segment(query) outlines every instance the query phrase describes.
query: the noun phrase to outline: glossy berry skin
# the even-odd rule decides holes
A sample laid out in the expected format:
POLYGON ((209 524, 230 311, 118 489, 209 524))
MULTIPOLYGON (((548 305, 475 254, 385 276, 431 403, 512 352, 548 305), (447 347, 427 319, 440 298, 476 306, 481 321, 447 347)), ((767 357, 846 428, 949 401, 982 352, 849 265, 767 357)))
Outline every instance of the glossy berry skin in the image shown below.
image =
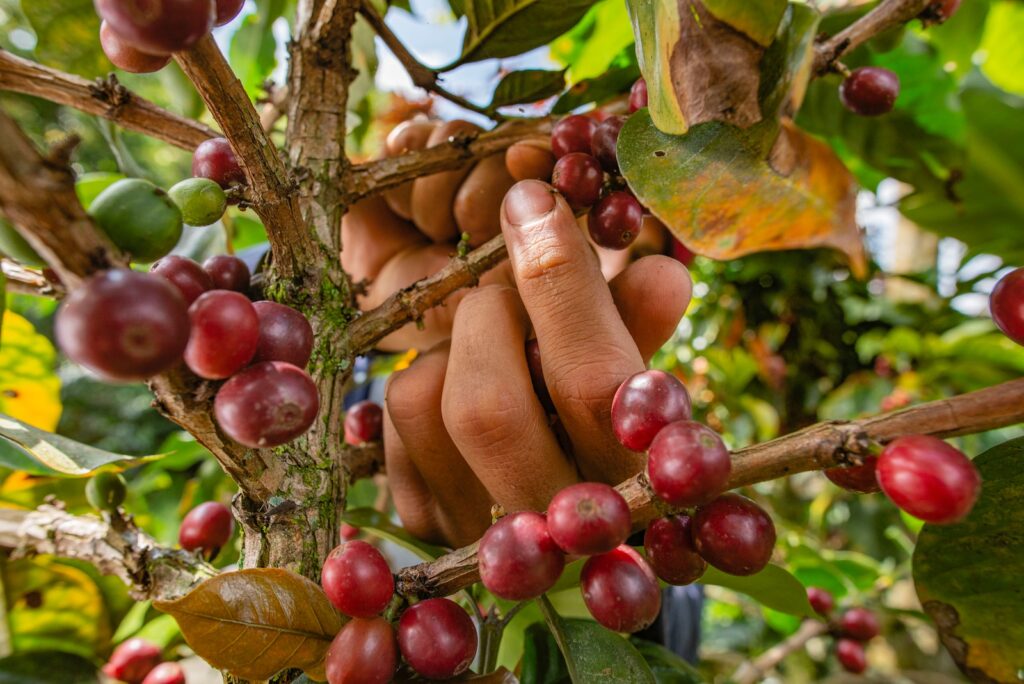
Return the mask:
POLYGON ((153 264, 150 268, 150 273, 161 276, 174 285, 184 298, 187 304, 191 305, 199 296, 208 291, 214 289, 214 284, 208 273, 196 262, 188 258, 176 255, 168 255, 153 264))
POLYGON ((393 628, 387 620, 378 617, 367 619, 353 619, 346 624, 334 639, 327 652, 325 665, 328 684, 385 684, 391 681, 398 666, 398 649, 393 628))
POLYGON ((840 100, 848 110, 862 116, 877 116, 885 114, 892 110, 900 88, 899 78, 893 71, 879 67, 860 67, 845 78, 840 87, 840 100))
POLYGON ((478 639, 476 629, 469 615, 457 604, 449 599, 437 598, 420 602, 407 609, 402 615, 397 628, 397 638, 402 655, 415 672, 424 677, 437 680, 453 678, 467 671, 476 655, 478 639))
POLYGON ((187 304, 175 287, 162 278, 125 269, 111 269, 91 278, 67 297, 56 315, 55 331, 58 345, 71 360, 84 366, 108 380, 123 381, 143 380, 179 364, 190 335, 187 304))
POLYGON ((85 495, 91 506, 102 511, 113 511, 124 502, 127 492, 125 479, 118 473, 104 471, 97 474, 90 479, 85 488, 85 495))
POLYGON ((545 517, 535 512, 524 511, 504 516, 488 529, 481 540, 478 551, 479 568, 482 582, 487 589, 501 598, 518 601, 536 598, 552 587, 558 580, 564 568, 565 555, 549 534, 545 517))
POLYGON ((616 191, 610 193, 593 206, 588 216, 588 226, 591 237, 596 244, 607 249, 619 250, 628 248, 639 234, 642 224, 644 211, 642 205, 628 192, 616 191))
POLYGON ((330 601, 343 614, 357 618, 369 618, 378 614, 386 608, 394 593, 394 580, 387 562, 379 550, 364 541, 354 540, 340 545, 331 551, 322 567, 321 584, 330 601))
POLYGON ((873 456, 866 456, 862 465, 849 467, 837 467, 824 470, 826 477, 836 485, 850 491, 867 494, 881 491, 876 477, 877 457, 873 456))
POLYGON ((997 283, 990 296, 990 308, 993 319, 998 326, 1006 335, 1019 344, 1024 345, 1024 268, 1018 268, 1005 276, 997 283))
POLYGON ((211 279, 215 289, 229 290, 244 293, 249 289, 251 278, 250 270, 243 260, 231 255, 217 255, 207 259, 202 266, 211 279))
POLYGON ((634 451, 646 451, 660 430, 670 423, 691 419, 691 401, 685 386, 674 376, 659 370, 648 370, 633 375, 622 383, 614 395, 611 410, 612 429, 620 443, 634 451))
POLYGON ((629 507, 622 495, 612 487, 603 483, 585 482, 566 487, 554 496, 547 509, 547 525, 550 535, 562 550, 571 555, 593 555, 609 552, 625 542, 631 532, 631 521, 629 507))
POLYGON ((573 152, 590 154, 592 137, 596 128, 596 124, 591 118, 580 115, 570 115, 562 119, 553 126, 551 136, 552 151, 558 159, 573 152))
POLYGON ((862 674, 867 668, 867 660, 863 645, 860 642, 849 639, 839 639, 836 644, 836 653, 837 659, 842 667, 847 671, 854 674, 862 674))
POLYGON ((221 387, 215 398, 214 411, 218 424, 235 441, 252 448, 264 448, 278 446, 293 440, 307 431, 313 423, 319 410, 319 397, 316 385, 304 370, 283 362, 260 362, 238 373, 221 387))
POLYGON ((525 350, 528 369, 531 377, 531 381, 535 394, 548 415, 555 415, 557 412, 544 378, 542 361, 538 341, 530 338, 525 345, 525 350))
POLYGON ((694 582, 703 575, 707 567, 707 563, 697 552, 692 536, 693 522, 691 516, 679 515, 654 520, 647 528, 644 538, 644 547, 648 563, 659 578, 672 585, 685 585, 694 582))
POLYGON ((626 116, 611 116, 600 123, 596 128, 592 136, 591 153, 600 163, 604 169, 610 173, 617 173, 619 169, 617 154, 617 142, 620 131, 626 120, 626 116))
POLYGON ((228 141, 222 137, 208 139, 201 143, 196 149, 193 156, 192 167, 193 176, 210 179, 227 189, 233 184, 245 184, 246 180, 244 173, 228 141))
POLYGON ((223 379, 231 376, 240 370, 252 360, 258 346, 260 330, 259 319, 251 302, 242 294, 225 290, 214 290, 203 294, 189 307, 191 331, 184 357, 187 365, 198 376, 208 379, 223 379))
POLYGON ((562 157, 556 162, 552 175, 552 185, 562 194, 573 209, 577 211, 592 206, 599 200, 604 180, 604 173, 599 162, 590 154, 575 152, 562 157))
POLYGON ((372 401, 366 400, 355 404, 348 409, 345 416, 344 424, 345 442, 353 446, 358 446, 368 442, 379 441, 382 435, 383 413, 381 406, 372 401))
POLYGON ((661 591, 654 573, 643 558, 631 547, 623 545, 611 552, 591 557, 585 563, 581 573, 581 588, 586 606, 597 622, 608 629, 618 632, 634 633, 648 627, 657 617, 661 607, 661 591))
POLYGON ((921 435, 912 435, 899 438, 888 444, 879 457, 876 472, 878 481, 883 491, 896 505, 909 514, 933 524, 950 524, 960 521, 969 514, 980 492, 981 480, 976 468, 964 454, 940 439, 921 435))
POLYGON ((215 16, 214 0, 94 0, 97 12, 126 43, 144 52, 159 55, 166 55, 185 50, 193 46, 211 30, 215 16))
POLYGON ((849 638, 865 642, 877 636, 880 632, 880 626, 877 618, 873 612, 865 608, 858 607, 847 610, 841 617, 839 624, 842 633, 849 638))
POLYGON ((302 313, 282 304, 266 301, 260 301, 253 304, 259 320, 259 339, 257 349, 253 358, 254 362, 265 361, 281 361, 289 363, 300 368, 305 368, 311 355, 314 342, 313 330, 308 320, 302 313))
POLYGON ((179 529, 179 543, 183 549, 190 551, 200 550, 204 553, 212 556, 230 540, 232 534, 234 523, 230 510, 225 505, 218 502, 204 502, 191 510, 184 518, 179 529))
POLYGON ((244 5, 244 0, 215 0, 216 9, 215 26, 222 26, 228 23, 238 15, 244 5))
POLYGON ((101 23, 99 36, 101 47, 108 58, 116 67, 130 73, 152 73, 160 70, 170 62, 171 57, 166 55, 154 55, 143 52, 128 44, 105 21, 101 23))
POLYGON ((807 594, 809 602, 816 613, 823 617, 829 616, 834 609, 835 603, 832 594, 826 590, 815 587, 807 587, 807 594))
POLYGON ((102 670, 107 676, 128 684, 141 684, 146 677, 162 660, 161 650, 153 644, 140 638, 131 638, 118 645, 112 653, 108 662, 103 666, 102 670))
POLYGON ((697 550, 711 565, 727 573, 741 576, 755 574, 764 568, 770 560, 776 539, 776 532, 773 522, 766 512, 750 499, 736 494, 726 493, 698 509, 695 516, 694 539, 697 550))
POLYGON ((663 500, 676 507, 690 507, 705 503, 715 497, 726 488, 731 469, 730 453, 714 430, 693 421, 686 420, 669 424, 660 431, 651 444, 648 453, 647 473, 654 493, 663 500))
POLYGON ((629 111, 632 113, 648 106, 648 90, 646 82, 644 78, 640 78, 635 82, 631 88, 629 98, 629 111))
POLYGON ((165 662, 158 665, 147 675, 141 684, 186 684, 185 674, 181 666, 176 662, 165 662))

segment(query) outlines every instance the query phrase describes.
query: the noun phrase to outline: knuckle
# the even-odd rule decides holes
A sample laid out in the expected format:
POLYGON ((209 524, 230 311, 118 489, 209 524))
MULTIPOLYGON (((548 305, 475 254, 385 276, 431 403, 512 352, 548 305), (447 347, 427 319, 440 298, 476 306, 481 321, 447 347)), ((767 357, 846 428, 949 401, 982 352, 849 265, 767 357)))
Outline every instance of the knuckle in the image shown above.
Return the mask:
POLYGON ((436 406, 440 402, 444 379, 444 373, 437 370, 437 364, 415 363, 409 368, 395 373, 389 380, 385 394, 385 404, 392 421, 397 425, 407 424, 427 415, 429 407, 436 406))
POLYGON ((590 350, 585 354, 576 354, 551 364, 551 387, 553 394, 566 410, 577 417, 585 416, 601 422, 608 413, 616 390, 631 373, 628 369, 634 367, 634 361, 628 354, 617 348, 596 352, 590 350))
POLYGON ((530 408, 522 393, 509 392, 499 383, 476 378, 472 386, 460 388, 456 393, 445 390, 442 405, 442 415, 449 434, 456 443, 472 446, 486 445, 491 449, 497 451, 521 438, 530 421, 530 408))

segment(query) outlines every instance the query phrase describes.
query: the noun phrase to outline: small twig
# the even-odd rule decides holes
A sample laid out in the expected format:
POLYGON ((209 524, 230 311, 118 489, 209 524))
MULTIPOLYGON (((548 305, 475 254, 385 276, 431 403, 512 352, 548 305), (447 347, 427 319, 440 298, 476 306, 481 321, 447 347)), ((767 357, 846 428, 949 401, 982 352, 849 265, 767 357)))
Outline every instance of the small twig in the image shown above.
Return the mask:
POLYGON ((907 23, 919 15, 936 0, 885 0, 857 21, 835 35, 815 45, 814 74, 820 76, 830 71, 837 60, 870 39, 886 30, 907 23))
POLYGON ((806 620, 801 625, 798 630, 786 639, 763 653, 754 660, 744 662, 737 670, 731 680, 737 684, 754 684, 759 681, 787 657, 791 654, 804 648, 807 642, 813 638, 826 634, 829 629, 826 623, 816 620, 806 620))
POLYGON ((63 284, 56 280, 51 280, 43 272, 27 268, 13 261, 6 259, 1 259, 0 266, 6 280, 7 291, 22 294, 26 294, 60 299, 66 294, 63 284))

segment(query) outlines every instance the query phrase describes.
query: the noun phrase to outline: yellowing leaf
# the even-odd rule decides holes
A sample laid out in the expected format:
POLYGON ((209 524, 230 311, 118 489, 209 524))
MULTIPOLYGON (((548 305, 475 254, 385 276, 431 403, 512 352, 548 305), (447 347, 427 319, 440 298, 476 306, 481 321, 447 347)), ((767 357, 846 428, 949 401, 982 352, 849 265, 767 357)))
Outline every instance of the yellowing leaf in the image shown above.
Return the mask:
POLYGON ((55 431, 61 412, 60 393, 60 382, 54 371, 57 355, 49 340, 35 331, 31 323, 20 315, 7 311, 3 313, 3 335, 0 341, 0 412, 14 417, 42 430, 55 431))
POLYGON ((184 597, 171 601, 154 601, 154 606, 174 617, 190 647, 201 657, 215 667, 245 679, 266 680, 284 668, 300 668, 314 679, 325 680, 324 661, 328 647, 344 623, 319 586, 292 572, 280 569, 248 569, 219 575, 201 584, 184 597))

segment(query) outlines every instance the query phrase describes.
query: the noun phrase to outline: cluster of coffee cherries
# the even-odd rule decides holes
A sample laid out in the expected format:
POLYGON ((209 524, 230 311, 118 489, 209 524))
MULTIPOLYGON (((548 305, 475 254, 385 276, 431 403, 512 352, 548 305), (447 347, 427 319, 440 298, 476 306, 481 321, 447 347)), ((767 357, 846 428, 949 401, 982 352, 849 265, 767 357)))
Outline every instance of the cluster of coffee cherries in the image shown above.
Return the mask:
POLYGON ((830 620, 830 632, 836 638, 835 652, 837 660, 844 669, 854 674, 862 674, 868 666, 864 645, 880 633, 879 621, 873 612, 863 607, 856 607, 845 610, 837 621, 832 621, 832 614, 835 607, 834 597, 826 590, 810 586, 807 591, 809 601, 813 609, 824 618, 830 620))
POLYGON ((102 21, 100 31, 100 43, 106 55, 115 66, 131 73, 150 73, 160 70, 170 62, 172 54, 192 47, 215 27, 226 24, 239 15, 245 0, 95 0, 95 7, 102 21))
POLYGON ((186 684, 185 674, 181 666, 176 662, 163 660, 161 649, 155 645, 141 638, 130 638, 118 645, 112 653, 108 661, 102 668, 103 673, 113 679, 126 684, 186 684))

